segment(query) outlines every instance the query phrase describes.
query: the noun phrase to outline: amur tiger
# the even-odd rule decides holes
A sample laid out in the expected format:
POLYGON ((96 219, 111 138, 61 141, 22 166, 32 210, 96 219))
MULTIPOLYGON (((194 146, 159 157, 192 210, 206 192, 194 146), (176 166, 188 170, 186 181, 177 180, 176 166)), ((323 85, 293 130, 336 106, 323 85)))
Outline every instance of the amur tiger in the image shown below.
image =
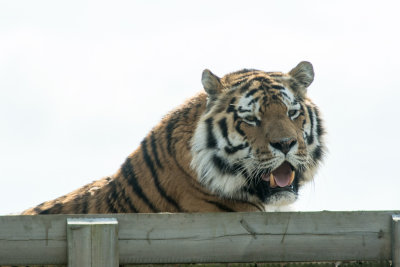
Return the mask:
POLYGON ((45 202, 22 213, 28 215, 66 213, 72 214, 95 213, 142 213, 165 212, 209 212, 264 211, 268 205, 287 205, 296 200, 299 187, 312 179, 324 154, 324 130, 318 109, 307 96, 307 89, 314 79, 313 66, 308 62, 301 62, 288 73, 274 72, 267 72, 251 69, 245 69, 228 74, 220 78, 207 69, 203 71, 201 80, 205 91, 195 96, 163 118, 144 139, 139 146, 126 160, 114 175, 93 182, 57 199, 45 202))

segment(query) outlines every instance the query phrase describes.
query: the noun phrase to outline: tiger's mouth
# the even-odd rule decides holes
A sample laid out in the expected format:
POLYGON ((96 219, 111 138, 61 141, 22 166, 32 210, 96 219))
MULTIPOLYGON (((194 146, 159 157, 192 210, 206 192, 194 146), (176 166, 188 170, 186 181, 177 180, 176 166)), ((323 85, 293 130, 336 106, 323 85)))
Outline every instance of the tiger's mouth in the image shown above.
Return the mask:
POLYGON ((295 172, 294 168, 289 162, 285 161, 285 162, 281 164, 278 168, 269 173, 263 174, 261 178, 265 181, 269 183, 269 188, 272 192, 285 191, 294 191, 293 184, 295 177, 295 172))

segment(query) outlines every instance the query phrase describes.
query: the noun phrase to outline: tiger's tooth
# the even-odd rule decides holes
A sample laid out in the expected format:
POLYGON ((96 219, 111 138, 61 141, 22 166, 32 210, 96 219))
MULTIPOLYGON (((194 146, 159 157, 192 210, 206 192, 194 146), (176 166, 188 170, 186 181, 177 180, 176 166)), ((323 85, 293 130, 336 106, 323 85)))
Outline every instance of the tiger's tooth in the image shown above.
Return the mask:
POLYGON ((295 177, 295 171, 292 171, 290 180, 289 184, 290 186, 293 182, 295 177))
POLYGON ((271 172, 270 177, 270 186, 271 188, 275 188, 276 187, 276 183, 273 175, 271 172))

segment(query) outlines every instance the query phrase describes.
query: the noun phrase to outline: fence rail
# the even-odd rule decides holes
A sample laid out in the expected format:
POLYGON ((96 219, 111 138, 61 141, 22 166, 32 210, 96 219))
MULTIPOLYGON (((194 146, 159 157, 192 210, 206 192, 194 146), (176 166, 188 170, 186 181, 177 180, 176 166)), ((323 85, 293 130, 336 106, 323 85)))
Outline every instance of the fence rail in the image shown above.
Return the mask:
POLYGON ((121 264, 156 263, 267 262, 362 260, 381 261, 392 260, 395 266, 400 266, 399 258, 400 254, 400 211, 372 211, 332 212, 325 211, 319 212, 245 213, 205 213, 183 214, 113 214, 91 215, 51 215, 29 216, 0 216, 0 265, 67 264, 71 266, 117 266, 121 264))

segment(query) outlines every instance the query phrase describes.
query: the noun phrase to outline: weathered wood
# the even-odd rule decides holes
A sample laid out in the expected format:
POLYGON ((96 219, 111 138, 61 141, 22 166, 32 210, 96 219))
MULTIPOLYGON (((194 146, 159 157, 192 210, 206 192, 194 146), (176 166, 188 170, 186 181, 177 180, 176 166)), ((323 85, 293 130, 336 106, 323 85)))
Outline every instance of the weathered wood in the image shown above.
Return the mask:
POLYGON ((0 265, 17 265, 40 264, 67 264, 66 222, 66 216, 0 216, 0 265))
POLYGON ((261 262, 296 261, 374 260, 391 260, 392 241, 391 237, 392 221, 392 214, 400 214, 398 211, 325 212, 253 213, 141 214, 77 215, 4 216, 0 216, 0 265, 55 264, 67 264, 67 258, 67 218, 114 218, 118 219, 119 242, 119 264, 152 263, 261 262))
POLYGON ((312 262, 300 263, 296 262, 284 263, 216 263, 190 264, 163 264, 159 265, 151 264, 147 264, 123 265, 123 267, 314 267, 351 267, 390 267, 391 265, 389 261, 353 261, 349 262, 312 262))
POLYGON ((67 218, 67 225, 68 257, 68 267, 92 266, 95 267, 118 267, 119 263, 118 242, 118 221, 114 218, 67 218))
POLYGON ((400 215, 393 215, 392 218, 392 260, 393 266, 397 267, 400 266, 400 215))
POLYGON ((337 212, 291 213, 228 213, 206 214, 152 214, 137 216, 135 219, 131 217, 118 217, 121 224, 120 231, 120 263, 141 263, 238 262, 303 261, 356 260, 376 260, 391 259, 391 242, 390 233, 392 212, 337 212))

